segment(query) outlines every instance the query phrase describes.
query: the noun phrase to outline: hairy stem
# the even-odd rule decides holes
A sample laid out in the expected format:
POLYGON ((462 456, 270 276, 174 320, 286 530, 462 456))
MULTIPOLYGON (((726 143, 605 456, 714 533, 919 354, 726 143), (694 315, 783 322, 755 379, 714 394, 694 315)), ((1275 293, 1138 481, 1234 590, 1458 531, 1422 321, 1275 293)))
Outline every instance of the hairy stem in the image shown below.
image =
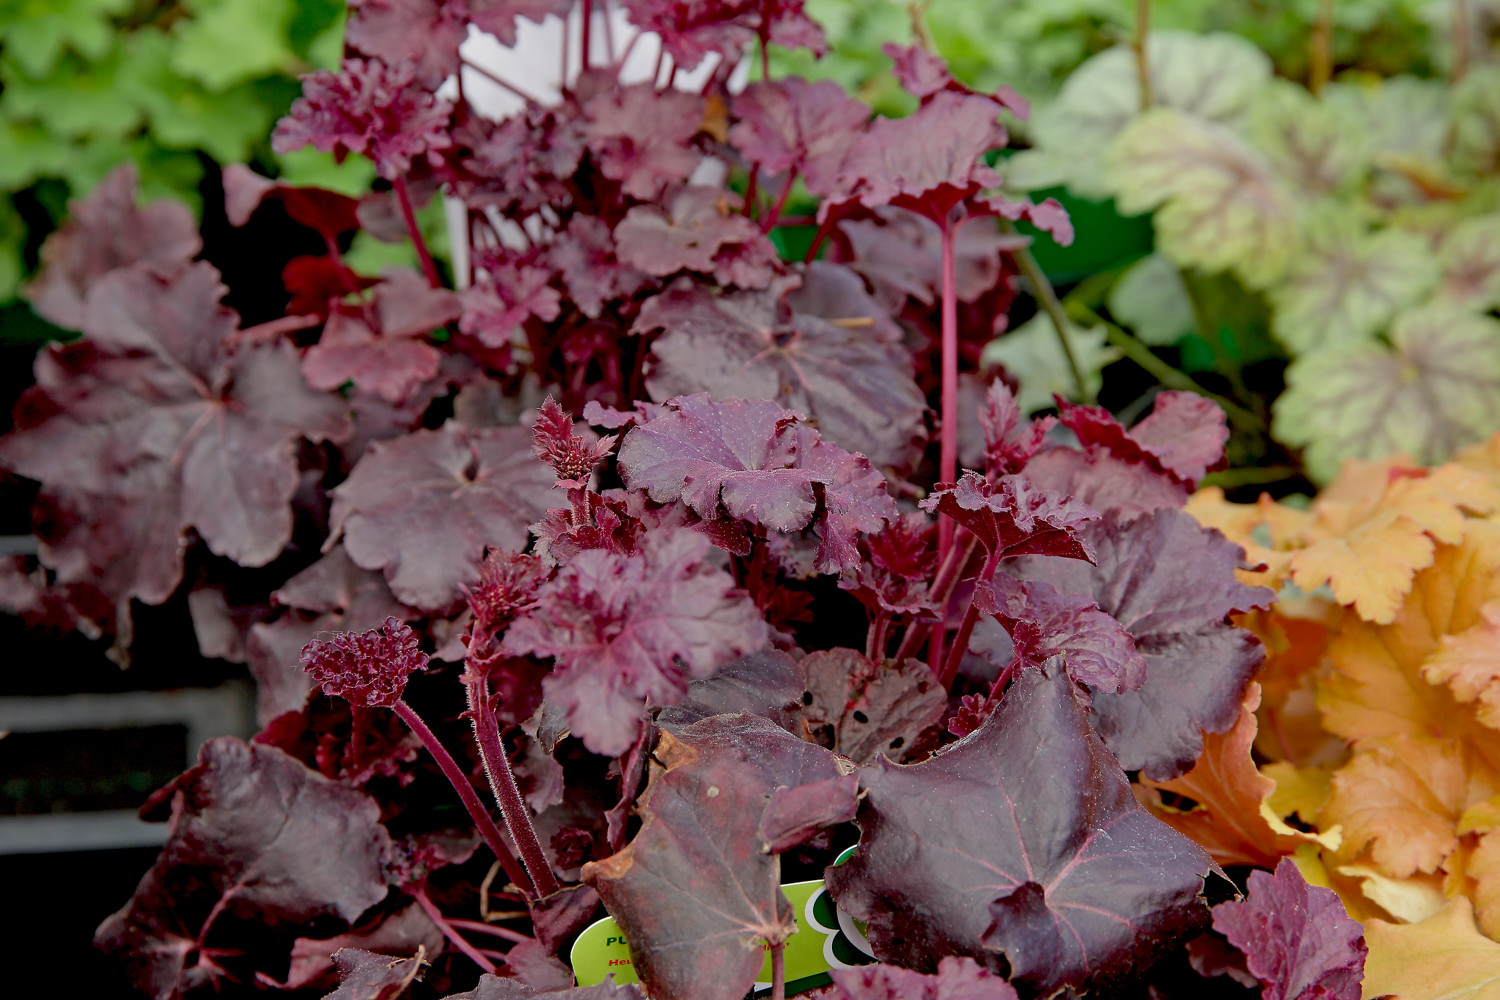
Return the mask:
MULTIPOLYGON (((945 218, 941 228, 941 391, 939 483, 950 484, 957 482, 958 362, 958 343, 956 283, 956 235, 958 224, 945 218)), ((950 518, 940 514, 938 530, 938 554, 940 562, 948 558, 954 539, 954 526, 950 518)))
POLYGON ((798 177, 798 172, 794 167, 787 175, 783 188, 777 200, 761 223, 762 233, 769 233, 779 219, 793 190, 794 184, 798 177))
MULTIPOLYGON (((972 593, 965 614, 939 678, 939 682, 945 690, 949 688, 955 679, 969 640, 977 623, 979 612, 972 593)), ((975 582, 977 587, 991 580, 998 566, 1001 551, 999 547, 989 554, 975 582)))
POLYGON ((497 718, 488 701, 487 682, 482 678, 472 678, 467 685, 470 713, 482 761, 506 826, 539 895, 545 897, 558 891, 560 886, 544 853, 517 785, 501 740, 497 718))
POLYGON ((421 741, 455 789, 483 838, 494 854, 509 879, 524 891, 533 891, 528 876, 506 844, 499 829, 483 805, 467 776, 425 723, 410 706, 401 699, 392 708, 421 741))
POLYGON ((772 972, 772 987, 771 1000, 785 1000, 786 996, 785 987, 785 958, 784 953, 785 943, 780 941, 770 944, 770 953, 772 972))
POLYGON ((424 275, 433 289, 440 288, 441 282, 434 262, 418 226, 408 185, 404 176, 398 176, 393 183, 404 222, 416 248, 424 275))
POLYGON ((1135 54, 1140 95, 1140 110, 1145 111, 1152 107, 1153 99, 1147 47, 1150 28, 1150 16, 1151 0, 1137 0, 1135 33, 1131 44, 1135 54))
MULTIPOLYGON (((1066 314, 1051 285, 1030 251, 1029 247, 1023 247, 1013 253, 1018 265, 1029 283, 1038 302, 1051 320, 1075 385, 1075 392, 1080 403, 1088 404, 1093 402, 1084 376, 1071 345, 1066 314)), ((1002 217, 999 221, 1002 231, 1009 235, 1018 235, 1014 225, 1002 217)))
POLYGON ((497 974, 497 968, 493 962, 462 937, 437 907, 422 890, 409 886, 405 891, 413 898, 454 947, 472 960, 486 972, 492 975, 497 974))
POLYGON ((1316 17, 1309 39, 1309 73, 1308 88, 1314 94, 1318 94, 1331 79, 1332 67, 1332 44, 1334 0, 1320 0, 1316 17))

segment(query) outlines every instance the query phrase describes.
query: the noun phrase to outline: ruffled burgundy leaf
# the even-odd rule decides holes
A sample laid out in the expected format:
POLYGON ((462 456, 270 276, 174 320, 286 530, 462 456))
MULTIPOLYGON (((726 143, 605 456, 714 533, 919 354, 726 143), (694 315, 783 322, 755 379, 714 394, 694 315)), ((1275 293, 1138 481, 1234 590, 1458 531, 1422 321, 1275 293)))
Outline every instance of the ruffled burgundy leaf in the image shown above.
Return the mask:
POLYGON ((790 788, 780 787, 773 791, 761 818, 757 832, 767 853, 780 854, 805 843, 820 831, 853 820, 857 810, 860 777, 852 773, 790 788))
POLYGON ((1186 502, 1190 492, 1181 482, 1147 465, 1123 460, 1102 449, 1083 450, 1059 446, 1044 449, 1029 460, 1022 471, 1023 478, 1038 488, 1068 496, 1093 508, 1112 520, 1123 521, 1158 510, 1181 508, 1186 502))
POLYGON ((858 763, 868 763, 883 754, 897 761, 918 744, 923 734, 938 725, 947 707, 947 694, 926 665, 912 658, 901 662, 873 662, 855 650, 838 648, 810 653, 798 663, 805 689, 803 714, 814 735, 832 744, 832 750, 858 763))
POLYGON ((813 195, 826 196, 836 192, 838 175, 849 147, 857 140, 870 116, 869 107, 847 95, 839 84, 826 80, 813 82, 793 77, 779 80, 753 82, 732 100, 736 124, 729 130, 730 141, 748 162, 758 167, 767 176, 779 176, 795 171, 813 195))
POLYGON ((709 1000, 739 1000, 752 985, 763 962, 760 941, 784 941, 795 929, 791 906, 781 891, 778 858, 763 851, 758 829, 772 792, 840 778, 842 772, 830 751, 802 741, 767 720, 751 715, 714 716, 660 740, 655 755, 665 766, 638 805, 645 822, 622 852, 584 867, 583 876, 625 930, 636 972, 651 995, 709 1000))
POLYGON ((1098 519, 1097 512, 1071 498, 1033 487, 1021 476, 1005 476, 993 485, 976 472, 965 471, 956 485, 940 488, 918 504, 922 509, 946 516, 977 536, 988 552, 998 558, 1038 554, 1093 561, 1095 555, 1083 529, 1098 519))
MULTIPOLYGON (((1025 420, 1015 396, 1004 382, 998 379, 990 385, 979 413, 979 421, 984 434, 986 471, 992 475, 1001 476, 1020 472, 1041 449, 1047 435, 1057 422, 1055 418, 1046 417, 1033 421, 1025 420)), ((1067 491, 1059 491, 1066 495, 1075 495, 1067 491)))
POLYGON ((803 13, 803 0, 622 0, 631 23, 642 30, 658 33, 666 51, 683 71, 690 71, 712 54, 732 63, 737 61, 744 49, 762 34, 771 42, 788 47, 808 48, 821 55, 827 48, 822 29, 803 13))
POLYGON ((1145 465, 1172 478, 1189 490, 1193 489, 1206 473, 1221 462, 1229 434, 1223 410, 1210 400, 1191 392, 1165 391, 1157 395, 1152 413, 1128 431, 1103 407, 1077 405, 1059 400, 1060 421, 1074 432, 1087 450, 1103 450, 1123 462, 1145 465))
POLYGON ((603 175, 620 183, 626 194, 644 200, 654 199, 668 184, 687 180, 703 157, 692 144, 693 137, 700 131, 706 105, 703 97, 674 90, 659 92, 649 83, 613 89, 592 99, 583 107, 587 121, 585 132, 589 148, 597 158, 603 175))
POLYGON ((209 924, 221 919, 248 920, 262 925, 301 924, 325 917, 351 922, 388 892, 382 864, 392 846, 374 799, 315 773, 277 749, 222 736, 203 745, 197 766, 169 785, 172 816, 166 845, 128 904, 104 921, 95 934, 95 946, 122 961, 135 988, 162 997, 218 978, 209 955, 201 955, 195 942, 207 934, 209 924))
POLYGON ((301 378, 293 348, 281 342, 229 349, 237 317, 218 303, 224 291, 212 266, 195 263, 167 277, 141 263, 96 281, 86 302, 85 339, 37 356, 37 384, 24 395, 17 412, 17 431, 0 442, 0 463, 41 482, 57 508, 41 533, 47 544, 43 556, 65 583, 89 579, 119 601, 131 596, 157 604, 171 593, 181 576, 180 533, 194 527, 212 551, 247 566, 265 565, 279 553, 292 534, 291 499, 298 486, 298 440, 342 440, 351 432, 346 407, 338 397, 312 391, 301 378))
POLYGON ((257 174, 242 164, 229 164, 222 169, 226 214, 231 224, 238 227, 245 225, 258 207, 269 197, 278 200, 292 219, 328 238, 334 238, 346 232, 360 228, 361 223, 357 215, 358 199, 333 191, 320 188, 285 185, 257 174))
POLYGON ((405 957, 379 954, 355 947, 346 947, 334 953, 332 959, 339 972, 340 985, 323 1000, 394 1000, 406 993, 409 987, 423 978, 428 961, 421 957, 405 957))
POLYGON ((450 995, 444 1000, 642 1000, 642 994, 634 984, 619 985, 612 978, 590 987, 579 987, 551 990, 538 990, 516 979, 483 974, 475 990, 450 995))
POLYGON ((516 341, 522 323, 533 317, 544 322, 556 321, 561 311, 561 294, 550 284, 551 270, 508 259, 487 259, 488 255, 479 252, 476 256, 476 283, 461 294, 462 306, 461 331, 475 337, 488 348, 503 348, 516 341))
POLYGON ((1261 982, 1264 1000, 1358 1000, 1367 950, 1361 925, 1349 917, 1334 890, 1309 885, 1291 858, 1281 858, 1274 875, 1258 870, 1249 874, 1247 899, 1223 902, 1213 909, 1213 928, 1244 954, 1247 969, 1261 982))
POLYGON ((332 311, 318 343, 309 348, 303 358, 302 371, 309 385, 317 389, 334 390, 350 382, 358 389, 378 396, 394 405, 399 405, 438 373, 442 355, 435 347, 421 340, 385 334, 372 330, 358 310, 340 307, 332 311))
POLYGON ((767 268, 745 267, 752 259, 775 261, 775 251, 756 223, 738 212, 739 197, 720 189, 702 186, 687 186, 672 197, 667 213, 653 206, 634 206, 617 226, 614 233, 617 252, 623 263, 660 278, 685 270, 714 275, 721 283, 753 288, 768 285, 773 273, 767 268))
POLYGON ((743 398, 766 399, 805 414, 826 440, 867 457, 876 467, 906 469, 916 460, 924 433, 925 398, 912 377, 910 354, 902 344, 900 330, 852 272, 837 265, 818 263, 808 268, 803 285, 779 301, 776 289, 715 296, 697 285, 681 282, 645 303, 635 327, 638 332, 665 331, 654 342, 648 362, 647 389, 655 401, 704 391, 717 400, 743 398))
POLYGON ((539 25, 549 16, 566 17, 573 6, 572 0, 467 0, 471 22, 475 27, 494 36, 502 45, 511 46, 517 42, 517 18, 523 18, 539 25))
POLYGON ((1151 780, 1166 780, 1186 772, 1202 751, 1202 731, 1225 733, 1239 716, 1244 689, 1265 656, 1262 645, 1250 632, 1229 624, 1229 615, 1270 605, 1274 592, 1238 582, 1234 572, 1244 558, 1241 548, 1177 509, 1163 509, 1123 524, 1105 519, 1084 533, 1098 555, 1095 567, 1074 560, 1024 559, 1007 567, 1021 579, 1046 581, 1061 593, 1089 596, 1132 635, 1147 664, 1145 683, 1135 690, 1095 694, 1092 702, 1097 730, 1127 770, 1141 769, 1151 780))
POLYGON ((403 65, 411 67, 413 78, 424 87, 433 91, 449 76, 458 71, 459 47, 467 35, 467 3, 450 0, 351 0, 345 38, 348 46, 393 66, 403 65))
POLYGON ((377 284, 379 279, 353 275, 327 255, 304 255, 291 258, 282 270, 282 281, 290 297, 286 310, 288 315, 315 315, 327 319, 335 301, 344 298, 351 290, 347 279, 352 277, 355 292, 361 292, 377 284))
MULTIPOLYGON (((906 209, 886 205, 876 210, 873 217, 840 221, 839 227, 849 240, 851 256, 846 265, 863 276, 890 307, 898 310, 909 298, 928 306, 938 303, 941 293, 941 234, 936 222, 906 209)), ((975 221, 958 229, 955 250, 955 292, 960 302, 973 302, 997 285, 1003 274, 1002 254, 1027 246, 1027 237, 1005 235, 994 225, 975 221)))
POLYGON ((1139 688, 1146 678, 1147 664, 1137 649, 1133 638, 1118 621, 1101 611, 1092 599, 1081 594, 1061 594, 1043 581, 1020 582, 1002 572, 974 589, 974 606, 982 613, 992 615, 1005 627, 1013 642, 1015 663, 1022 668, 1037 667, 1055 655, 1061 657, 1069 677, 1098 691, 1109 693, 1139 688))
POLYGON ((398 599, 423 610, 445 609, 463 598, 462 586, 477 583, 485 547, 521 550, 528 541, 527 526, 545 512, 554 480, 553 471, 536 460, 530 449, 530 433, 524 428, 473 429, 451 422, 440 430, 422 430, 402 438, 372 443, 344 483, 332 491, 331 539, 342 539, 352 561, 366 569, 382 569, 398 599))
POLYGON ((70 202, 69 218, 42 244, 40 275, 22 290, 34 310, 47 321, 68 330, 80 330, 84 321, 84 298, 94 282, 111 272, 142 261, 167 274, 190 262, 203 248, 191 210, 177 201, 164 200, 137 208, 138 176, 135 165, 127 163, 110 172, 86 199, 70 202))
POLYGON ((675 731, 713 715, 747 713, 767 718, 790 731, 795 731, 803 692, 803 683, 795 661, 784 652, 767 648, 750 654, 722 667, 708 677, 691 681, 683 703, 665 708, 658 714, 657 723, 661 728, 675 731))
POLYGON ((671 705, 685 698, 690 680, 711 675, 717 668, 765 645, 768 630, 751 600, 735 588, 733 579, 713 563, 711 542, 698 532, 679 530, 647 534, 635 554, 621 555, 597 549, 577 553, 537 595, 537 608, 511 625, 504 647, 512 653, 554 657, 556 667, 544 686, 548 700, 565 709, 571 730, 594 752, 614 757, 626 752, 636 737, 645 704, 671 705))
POLYGON ((294 101, 288 115, 277 124, 272 142, 275 153, 288 153, 310 145, 341 160, 350 153, 366 154, 383 177, 394 180, 403 176, 418 158, 435 165, 441 163, 440 152, 450 145, 451 104, 437 98, 417 80, 418 64, 406 61, 390 64, 375 60, 346 59, 338 72, 320 70, 303 78, 303 96, 294 101))
POLYGON ((651 281, 648 275, 625 263, 618 257, 614 238, 608 223, 596 216, 576 215, 548 249, 550 263, 559 274, 570 298, 587 317, 596 318, 601 315, 605 302, 633 295, 651 281))
POLYGON ((1091 729, 1066 674, 1038 669, 1018 674, 996 710, 975 733, 924 763, 901 767, 879 759, 861 770, 860 845, 852 858, 827 870, 828 887, 843 910, 868 924, 866 935, 878 957, 917 969, 933 969, 939 955, 970 955, 992 969, 1009 968, 1010 979, 1043 996, 1068 986, 1081 991, 1128 979, 1209 921, 1198 895, 1213 863, 1200 848, 1143 810, 1115 760, 1091 729))
POLYGON ((1009 983, 967 957, 945 956, 938 965, 936 973, 929 975, 892 965, 876 964, 831 971, 835 992, 829 1000, 1017 1000, 1017 993, 1009 983))
POLYGON ((415 956, 421 947, 429 957, 443 950, 445 940, 439 928, 416 903, 412 903, 381 919, 372 927, 324 939, 299 938, 292 944, 290 965, 285 982, 276 984, 281 988, 293 990, 316 987, 327 988, 337 981, 338 975, 333 956, 339 950, 359 948, 384 954, 415 956))

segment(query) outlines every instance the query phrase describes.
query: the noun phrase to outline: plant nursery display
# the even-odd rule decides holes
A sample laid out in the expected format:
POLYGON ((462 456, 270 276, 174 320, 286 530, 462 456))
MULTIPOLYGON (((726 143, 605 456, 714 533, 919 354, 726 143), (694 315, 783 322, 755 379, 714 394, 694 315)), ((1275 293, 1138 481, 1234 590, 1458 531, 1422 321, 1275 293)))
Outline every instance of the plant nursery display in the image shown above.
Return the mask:
POLYGON ((185 607, 201 654, 246 665, 256 684, 258 734, 209 740, 194 766, 146 800, 141 815, 167 824, 166 847, 94 939, 141 994, 681 1000, 1260 996, 1279 999, 1489 995, 1500 968, 1500 435, 1500 66, 1470 30, 1495 12, 1473 2, 1454 25, 1411 3, 1315 4, 1299 47, 1287 22, 1187 3, 1013 4, 1015 22, 1068 45, 958 44, 953 10, 774 0, 353 0, 337 67, 310 72, 269 139, 273 154, 367 161, 376 179, 361 197, 274 175, 268 159, 222 166, 224 213, 236 228, 279 219, 309 253, 276 247, 286 301, 233 308, 188 207, 142 196, 136 167, 113 170, 47 239, 24 294, 42 320, 80 336, 44 347, 0 449, 0 467, 35 484, 36 554, 0 562, 0 603, 38 628, 82 631, 128 663, 142 606, 185 607), (1386 40, 1384 14, 1425 32, 1386 40))

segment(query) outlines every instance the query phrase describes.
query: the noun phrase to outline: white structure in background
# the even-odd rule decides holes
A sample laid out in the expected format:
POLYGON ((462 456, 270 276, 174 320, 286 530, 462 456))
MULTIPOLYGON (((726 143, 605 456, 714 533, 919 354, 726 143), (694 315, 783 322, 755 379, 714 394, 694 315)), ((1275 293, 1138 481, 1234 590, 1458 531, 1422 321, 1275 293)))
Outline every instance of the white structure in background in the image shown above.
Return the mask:
MULTIPOLYGON (((466 99, 477 112, 499 122, 525 109, 524 99, 484 75, 484 69, 548 106, 561 102, 563 84, 575 82, 582 70, 582 4, 576 2, 565 24, 561 17, 549 16, 540 24, 518 17, 515 46, 505 47, 493 36, 470 26, 468 36, 460 48, 460 55, 467 64, 461 70, 466 99)), ((622 10, 604 0, 594 3, 590 40, 590 66, 603 67, 626 55, 619 77, 626 84, 648 81, 659 66, 658 86, 665 86, 674 73, 671 56, 660 58, 661 40, 655 33, 638 33, 622 10)), ((457 199, 445 198, 445 212, 451 246, 454 279, 460 289, 468 286, 470 271, 470 244, 465 205, 457 199)), ((684 91, 700 91, 720 63, 718 55, 711 55, 690 72, 677 73, 675 86, 684 91)), ((728 170, 720 161, 706 160, 690 180, 691 184, 722 185, 728 170)), ((515 223, 492 212, 490 218, 505 245, 519 249, 527 245, 515 223)), ((729 80, 730 91, 737 92, 748 80, 749 62, 743 60, 729 80)), ((459 90, 452 77, 439 89, 439 95, 454 100, 459 90)), ((533 218, 536 225, 532 238, 542 236, 543 221, 533 218)))

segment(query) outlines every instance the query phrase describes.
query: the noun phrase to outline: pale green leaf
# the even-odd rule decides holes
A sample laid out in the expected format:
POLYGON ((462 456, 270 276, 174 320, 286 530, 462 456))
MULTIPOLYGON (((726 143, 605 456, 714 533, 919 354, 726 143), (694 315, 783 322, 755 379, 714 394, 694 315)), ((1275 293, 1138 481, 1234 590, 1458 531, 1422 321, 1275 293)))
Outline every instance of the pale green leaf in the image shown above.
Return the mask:
POLYGON ((1320 94, 1321 102, 1355 118, 1370 154, 1393 153, 1406 157, 1441 157, 1446 137, 1448 97, 1446 86, 1441 81, 1405 76, 1384 79, 1360 79, 1353 82, 1338 81, 1330 84, 1320 94))
POLYGON ((1424 238, 1393 228, 1371 233, 1350 210, 1328 209, 1313 215, 1305 227, 1305 241, 1283 280, 1269 291, 1274 310, 1274 331, 1278 339, 1296 354, 1369 340, 1401 310, 1417 302, 1438 281, 1438 263, 1424 238))
MULTIPOLYGON (((1007 177, 1012 186, 1030 189, 1064 183, 1083 197, 1104 198, 1112 189, 1099 157, 1108 144, 1140 113, 1140 89, 1135 54, 1129 46, 1121 44, 1089 59, 1067 80, 1055 101, 1037 110, 1030 131, 1036 151, 1017 154, 1008 164, 1007 177)), ((1236 122, 1246 115, 1256 91, 1271 77, 1270 60, 1250 43, 1227 34, 1200 35, 1171 31, 1154 31, 1149 38, 1148 47, 1153 103, 1217 122, 1236 122)))
POLYGON ((1225 126, 1171 109, 1155 109, 1140 116, 1115 140, 1104 159, 1120 212, 1129 215, 1156 209, 1155 224, 1158 250, 1179 266, 1193 266, 1210 273, 1231 268, 1251 287, 1265 287, 1282 275, 1297 237, 1296 208, 1292 198, 1261 155, 1225 126))
POLYGON ((1368 165, 1367 143, 1360 119, 1345 108, 1320 100, 1301 86, 1277 79, 1266 84, 1257 96, 1251 110, 1247 133, 1255 148, 1265 155, 1294 192, 1312 197, 1345 190, 1358 180, 1368 165))
POLYGON ((1452 97, 1452 164, 1459 172, 1482 176, 1500 174, 1500 65, 1481 65, 1472 68, 1454 90, 1452 97))
POLYGON ((72 155, 70 145, 37 123, 0 120, 0 188, 13 191, 24 187, 40 177, 55 175, 65 167, 72 155))
POLYGON ((368 193, 375 176, 375 169, 372 162, 360 156, 348 156, 342 164, 335 162, 333 153, 319 151, 309 146, 289 153, 278 154, 276 158, 280 168, 278 179, 286 185, 320 187, 353 197, 360 197, 368 193))
POLYGON ((0 0, 0 41, 25 75, 33 79, 44 78, 52 73, 61 54, 68 48, 90 59, 99 59, 108 51, 114 35, 110 17, 129 8, 130 0, 0 0))
POLYGON ((172 30, 175 42, 169 64, 176 73, 199 82, 212 91, 221 91, 232 85, 287 70, 295 58, 288 45, 287 30, 293 14, 293 0, 214 0, 196 3, 193 17, 176 22, 172 30))
POLYGON ((1109 294, 1108 307, 1113 318, 1122 325, 1130 328, 1137 338, 1148 345, 1165 346, 1173 344, 1184 335, 1193 332, 1196 326, 1194 310, 1178 268, 1161 254, 1153 253, 1133 264, 1121 277, 1109 294))
MULTIPOLYGON (((1029 413, 1054 405, 1053 393, 1074 400, 1077 388, 1051 319, 1043 313, 992 341, 985 347, 982 359, 985 364, 1002 364, 1019 382, 1018 402, 1023 412, 1029 413)), ((1102 383, 1102 368, 1119 358, 1119 351, 1106 345, 1106 335, 1102 326, 1085 329, 1070 325, 1068 332, 1070 346, 1085 377, 1090 396, 1096 395, 1102 383)))
POLYGON ((1483 312, 1500 305, 1500 214, 1491 214, 1465 220, 1457 225, 1444 237, 1439 256, 1443 277, 1440 285, 1433 297, 1433 301, 1469 310, 1483 312))
POLYGON ((1314 481, 1331 481, 1346 458, 1372 459, 1402 451, 1425 465, 1443 462, 1457 449, 1500 430, 1500 322, 1488 317, 1433 306, 1401 314, 1392 325, 1389 344, 1378 342, 1318 351, 1295 360, 1286 372, 1287 388, 1273 406, 1273 433, 1284 444, 1304 448, 1304 464, 1314 481))

